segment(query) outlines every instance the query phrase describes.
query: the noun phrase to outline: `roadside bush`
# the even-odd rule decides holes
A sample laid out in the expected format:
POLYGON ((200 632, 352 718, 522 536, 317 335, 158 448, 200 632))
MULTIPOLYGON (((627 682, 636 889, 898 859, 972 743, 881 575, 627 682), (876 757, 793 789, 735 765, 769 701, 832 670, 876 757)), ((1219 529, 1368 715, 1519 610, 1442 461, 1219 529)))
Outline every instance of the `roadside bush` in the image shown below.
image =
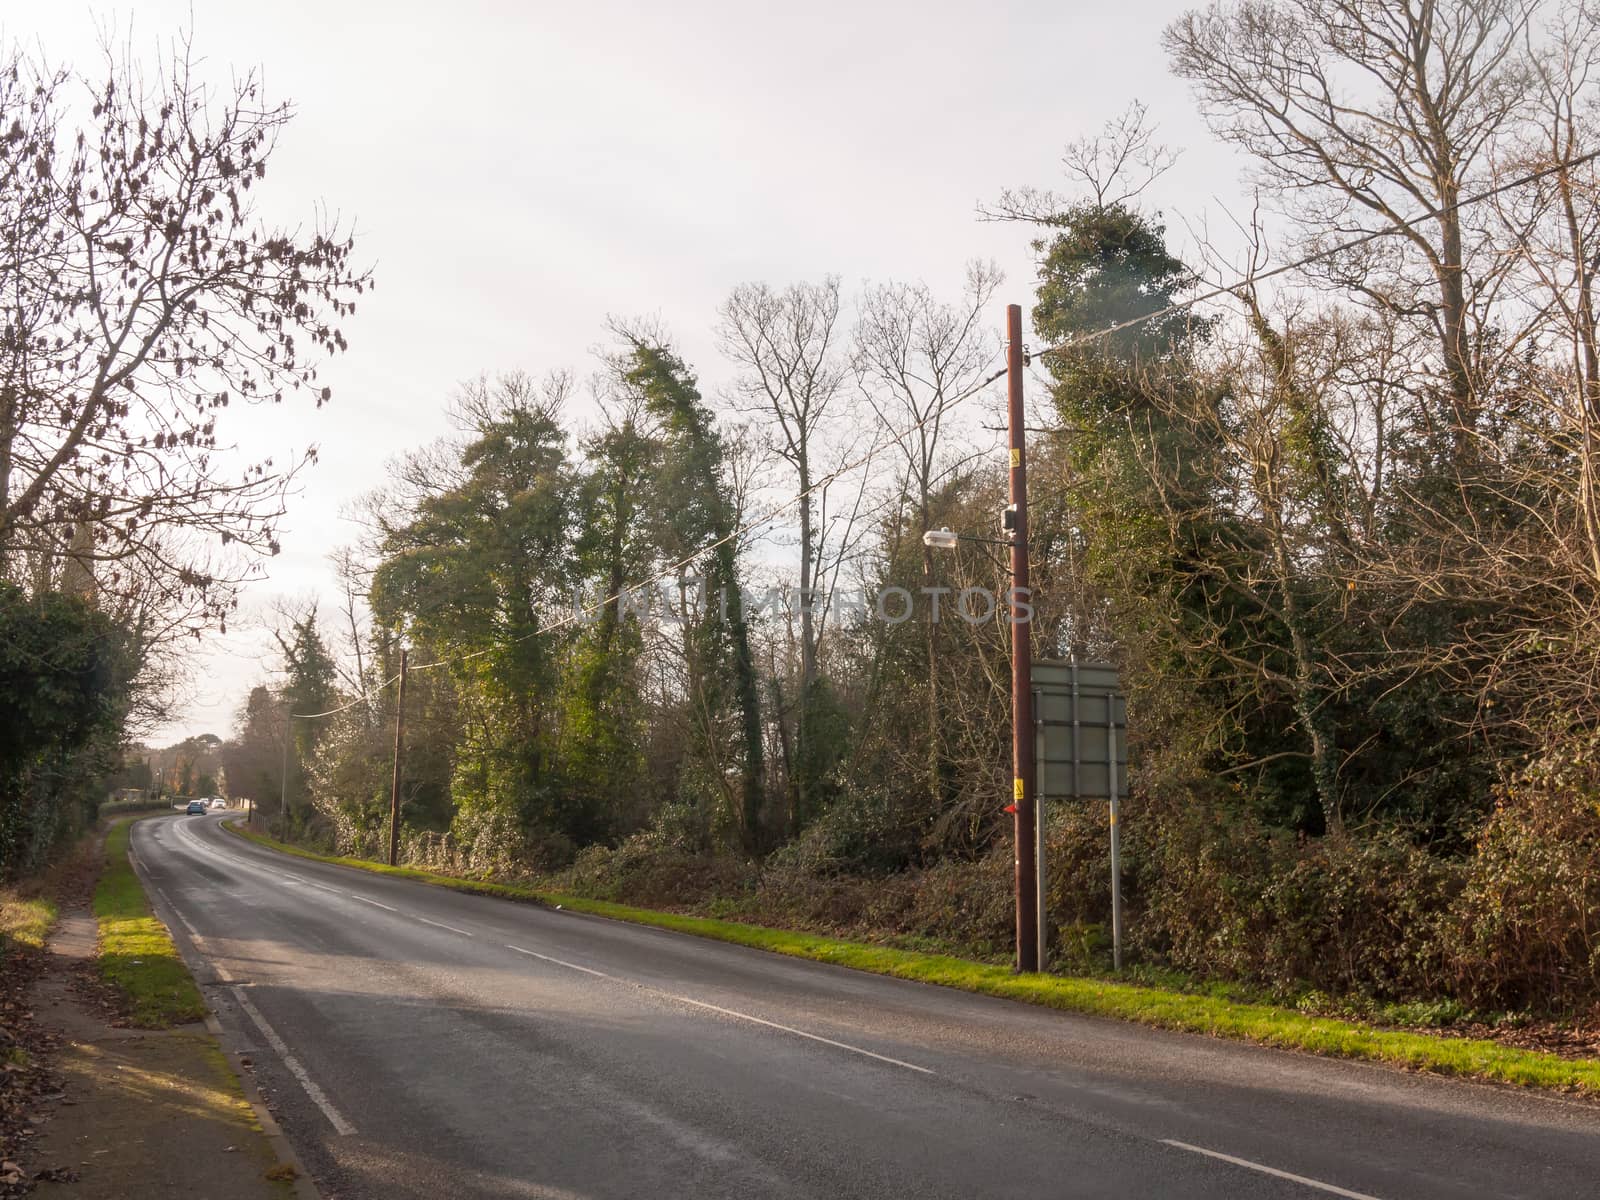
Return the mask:
POLYGON ((570 869, 557 877, 558 886, 581 896, 647 907, 684 907, 739 894, 749 886, 753 869, 732 856, 687 852, 665 842, 658 834, 647 832, 632 836, 616 847, 592 846, 578 853, 570 869))
POLYGON ((1248 935, 1259 949, 1254 979, 1278 989, 1302 983, 1335 996, 1362 995, 1382 1000, 1440 995, 1449 983, 1447 952, 1439 934, 1453 896, 1459 887, 1459 865, 1433 857, 1394 831, 1381 831, 1363 838, 1338 837, 1297 842, 1291 860, 1277 863, 1262 892, 1259 924, 1248 935))
POLYGON ((794 871, 816 878, 861 874, 875 875, 904 870, 916 854, 916 837, 893 820, 885 799, 880 795, 864 795, 853 789, 847 790, 795 839, 772 854, 770 864, 781 872, 794 871))
POLYGON ((97 813, 99 820, 118 815, 143 812, 169 810, 173 808, 175 802, 169 798, 163 799, 106 801, 98 806, 97 813))
POLYGON ((1140 803, 1125 823, 1125 838, 1132 852, 1127 881, 1129 948, 1143 961, 1169 965, 1196 976, 1240 980, 1260 980, 1263 976, 1260 933, 1264 920, 1262 897, 1272 877, 1275 863, 1286 857, 1285 836, 1271 832, 1244 813, 1225 813, 1218 804, 1190 802, 1140 803))
POLYGON ((1464 887, 1451 915, 1450 935, 1456 992, 1470 1003, 1507 1009, 1568 1010, 1600 1001, 1600 738, 1593 737, 1550 750, 1501 793, 1466 866, 1464 887))

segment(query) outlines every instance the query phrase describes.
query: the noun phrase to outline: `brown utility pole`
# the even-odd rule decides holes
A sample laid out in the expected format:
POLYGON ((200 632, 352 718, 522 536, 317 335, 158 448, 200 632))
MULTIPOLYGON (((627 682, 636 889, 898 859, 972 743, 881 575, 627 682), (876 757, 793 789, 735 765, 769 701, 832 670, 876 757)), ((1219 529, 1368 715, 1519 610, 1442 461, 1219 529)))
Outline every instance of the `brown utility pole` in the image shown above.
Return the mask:
POLYGON ((1016 968, 1020 973, 1040 970, 1037 940, 1039 924, 1035 830, 1036 781, 1031 670, 1031 595, 1030 591, 1023 388, 1024 362, 1021 307, 1007 306, 1007 351, 1010 521, 1012 590, 1011 595, 1013 743, 1013 805, 1015 858, 1016 968))
POLYGON ((400 821, 400 806, 403 753, 404 708, 408 665, 408 652, 402 648, 397 693, 397 706, 387 861, 390 866, 397 866, 400 821))

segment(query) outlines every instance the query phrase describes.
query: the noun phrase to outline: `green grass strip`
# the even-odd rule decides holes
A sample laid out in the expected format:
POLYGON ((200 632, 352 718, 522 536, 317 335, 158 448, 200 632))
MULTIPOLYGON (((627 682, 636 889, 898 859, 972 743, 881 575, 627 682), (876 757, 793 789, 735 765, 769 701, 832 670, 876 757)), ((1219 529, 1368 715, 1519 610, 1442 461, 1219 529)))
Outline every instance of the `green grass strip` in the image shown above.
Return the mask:
POLYGON ((11 947, 18 946, 33 950, 42 950, 57 916, 57 905, 46 897, 21 898, 8 890, 0 889, 0 962, 11 947))
POLYGON ((1060 1010, 1133 1021, 1153 1027, 1245 1041, 1328 1056, 1383 1062, 1450 1075, 1492 1080, 1510 1084, 1600 1093, 1600 1060, 1574 1059, 1506 1046, 1490 1040, 1455 1038, 1377 1028, 1339 1019, 1314 1017, 1294 1010, 1095 979, 1049 975, 1016 975, 1008 968, 961 959, 746 924, 662 912, 509 885, 488 883, 316 853, 229 825, 233 833, 295 856, 421 881, 433 885, 527 901, 708 938, 863 971, 1051 1007, 1060 1010))
POLYGON ((132 821, 115 825, 106 837, 106 864, 94 893, 93 906, 99 925, 99 969, 103 977, 124 996, 132 1024, 145 1028, 164 1028, 203 1019, 207 1009, 200 993, 162 923, 153 914, 141 884, 127 856, 132 821))

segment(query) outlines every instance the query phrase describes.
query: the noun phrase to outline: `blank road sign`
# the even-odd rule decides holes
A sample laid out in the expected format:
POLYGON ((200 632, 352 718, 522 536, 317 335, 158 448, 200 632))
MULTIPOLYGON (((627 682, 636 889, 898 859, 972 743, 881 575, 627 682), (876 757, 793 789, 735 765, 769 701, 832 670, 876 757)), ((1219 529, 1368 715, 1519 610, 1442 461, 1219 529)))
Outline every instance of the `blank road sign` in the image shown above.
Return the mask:
POLYGON ((1105 664, 1049 660, 1034 662, 1032 680, 1036 695, 1035 718, 1040 724, 1042 754, 1038 763, 1039 795, 1055 798, 1111 798, 1112 749, 1115 745, 1117 796, 1127 797, 1126 709, 1116 668, 1105 664))

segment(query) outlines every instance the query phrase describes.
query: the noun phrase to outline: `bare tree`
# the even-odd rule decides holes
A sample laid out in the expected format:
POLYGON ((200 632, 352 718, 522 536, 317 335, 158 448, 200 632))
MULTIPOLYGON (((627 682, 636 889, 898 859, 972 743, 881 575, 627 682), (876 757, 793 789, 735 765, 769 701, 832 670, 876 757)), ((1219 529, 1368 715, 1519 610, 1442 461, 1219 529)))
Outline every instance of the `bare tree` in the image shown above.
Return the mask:
POLYGON ((1262 186, 1282 199, 1313 249, 1325 249, 1354 235, 1380 235, 1324 260, 1319 268, 1338 286, 1403 319, 1431 326, 1442 361, 1448 423, 1458 460, 1470 456, 1482 403, 1479 356, 1490 337, 1485 310, 1503 274, 1492 241, 1458 203, 1486 176, 1496 138, 1513 126, 1528 97, 1528 72, 1520 50, 1532 5, 1522 0, 1277 0, 1217 5, 1187 14, 1167 28, 1164 39, 1176 73, 1194 83, 1214 131, 1256 158, 1262 186))
POLYGON ((219 437, 219 416, 230 403, 275 403, 298 390, 318 405, 330 398, 309 352, 343 350, 339 326, 370 279, 351 265, 351 239, 329 224, 310 232, 264 226, 252 203, 292 110, 263 100, 258 79, 247 74, 219 97, 196 77, 188 43, 183 41, 152 78, 110 52, 99 78, 80 80, 13 49, 0 67, 0 435, 0 558, 28 550, 61 552, 86 525, 95 562, 119 561, 130 571, 164 570, 213 605, 203 611, 214 619, 231 604, 231 589, 199 560, 173 561, 171 552, 191 545, 153 538, 149 531, 182 526, 208 541, 262 554, 276 552, 274 525, 295 465, 237 461, 219 437), (84 88, 81 108, 64 94, 78 83, 84 88))
MULTIPOLYGON (((829 522, 817 520, 830 484, 828 464, 838 448, 834 434, 845 405, 849 366, 846 348, 841 344, 839 279, 830 276, 819 283, 799 283, 778 291, 763 283, 740 285, 722 306, 718 334, 723 351, 739 370, 734 392, 741 410, 759 419, 773 453, 789 467, 801 496, 798 507, 799 538, 800 690, 796 739, 803 756, 807 741, 806 711, 818 677, 818 649, 822 629, 816 615, 819 597, 819 567, 828 554, 829 522)), ((801 820, 809 799, 803 772, 793 779, 794 821, 801 820)))
MULTIPOLYGON (((938 301, 926 284, 882 284, 866 290, 855 335, 857 361, 864 395, 903 459, 906 499, 915 507, 917 536, 932 528, 933 494, 942 478, 970 456, 950 449, 952 408, 981 378, 998 353, 997 336, 983 320, 1003 276, 993 263, 972 262, 967 269, 965 293, 959 305, 938 301)), ((939 628, 931 619, 924 624, 927 683, 927 768, 936 811, 944 807, 950 782, 939 683, 939 628)), ((931 597, 937 581, 933 551, 925 544, 921 547, 923 587, 931 597)))
POLYGON ((989 220, 1013 220, 1044 225, 1057 225, 1061 214, 1085 201, 1098 209, 1132 205, 1177 162, 1180 152, 1156 140, 1157 128, 1151 120, 1147 105, 1135 100, 1118 116, 1107 121, 1098 134, 1075 139, 1064 150, 1061 162, 1074 191, 1066 194, 1030 187, 1005 189, 993 206, 980 206, 980 215, 989 220))

